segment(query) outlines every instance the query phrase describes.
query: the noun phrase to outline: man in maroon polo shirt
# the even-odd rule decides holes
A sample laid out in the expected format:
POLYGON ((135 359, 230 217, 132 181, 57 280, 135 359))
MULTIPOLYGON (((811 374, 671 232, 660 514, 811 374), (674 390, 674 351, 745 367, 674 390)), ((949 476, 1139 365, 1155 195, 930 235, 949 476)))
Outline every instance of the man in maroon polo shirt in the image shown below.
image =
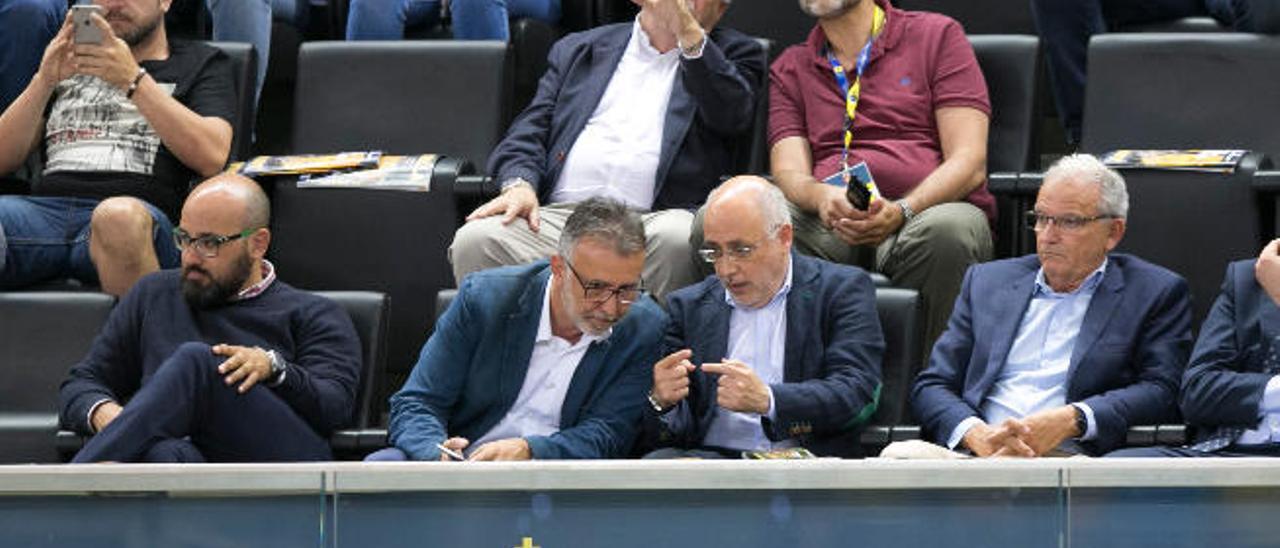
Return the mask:
POLYGON ((771 67, 769 138, 773 178, 792 203, 796 245, 801 251, 829 260, 869 267, 890 277, 896 285, 920 290, 926 315, 926 352, 945 327, 967 266, 992 257, 991 223, 995 217, 994 199, 986 188, 986 146, 990 108, 984 79, 961 25, 943 15, 894 9, 887 0, 800 0, 801 9, 819 20, 806 42, 788 48, 771 67), (825 184, 823 180, 863 161, 883 196, 862 212, 849 204, 843 184, 825 184))

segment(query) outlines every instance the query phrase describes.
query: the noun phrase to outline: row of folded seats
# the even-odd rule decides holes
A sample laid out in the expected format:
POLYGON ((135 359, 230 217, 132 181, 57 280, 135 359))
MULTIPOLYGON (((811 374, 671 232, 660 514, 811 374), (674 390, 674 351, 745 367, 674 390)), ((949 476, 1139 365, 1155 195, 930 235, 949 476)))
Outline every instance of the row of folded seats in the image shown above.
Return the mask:
MULTIPOLYGON (((431 192, 407 194, 344 189, 305 190, 264 180, 273 193, 273 260, 293 285, 318 290, 345 289, 379 291, 397 306, 381 305, 375 330, 358 323, 367 350, 376 348, 384 358, 366 358, 358 431, 335 436, 339 451, 348 455, 383 441, 370 429, 380 425, 387 394, 399 387, 432 326, 432 297, 453 285, 445 250, 466 209, 465 188, 493 189, 483 177, 470 176, 500 137, 508 118, 511 61, 505 44, 468 42, 328 43, 305 43, 300 54, 293 142, 296 153, 379 148, 390 153, 438 152, 450 157, 438 166, 431 192), (334 257, 360 257, 360 268, 335 267, 334 257)), ((1275 231, 1277 177, 1267 157, 1280 152, 1280 105, 1274 104, 1280 81, 1269 69, 1280 50, 1277 39, 1251 35, 1110 35, 1096 38, 1091 48, 1091 67, 1082 150, 1095 153, 1118 148, 1243 148, 1256 151, 1234 173, 1132 172, 1128 177, 1133 204, 1128 234, 1121 248, 1178 271, 1191 280, 1196 325, 1202 320, 1228 260, 1252 256, 1275 231)), ((3 324, 3 374, 48 374, 46 383, 0 382, 0 389, 15 391, 0 398, 0 428, 7 432, 49 432, 57 382, 84 351, 110 304, 97 294, 60 295, 4 294, 3 324), (48 340, 16 327, 39 324, 46 298, 61 306, 86 307, 87 320, 53 322, 48 340)), ((989 162, 991 190, 1000 198, 998 258, 1033 252, 1033 241, 1018 221, 1040 187, 1031 152, 1039 65, 1038 40, 1029 36, 973 36, 972 40, 990 88, 993 110, 989 162)), ((905 423, 905 393, 921 362, 916 301, 898 289, 880 288, 882 319, 892 349, 885 363, 885 391, 876 425, 863 433, 864 442, 876 444, 919 434, 905 423)), ((764 173, 764 104, 760 105, 755 137, 741 156, 740 173, 764 173)), ((1186 433, 1177 425, 1136 429, 1130 436, 1134 443, 1168 442, 1186 433)), ((252 57, 243 45, 225 46, 241 61, 239 75, 252 74, 252 57)), ((52 455, 38 452, 16 460, 46 460, 52 455)))

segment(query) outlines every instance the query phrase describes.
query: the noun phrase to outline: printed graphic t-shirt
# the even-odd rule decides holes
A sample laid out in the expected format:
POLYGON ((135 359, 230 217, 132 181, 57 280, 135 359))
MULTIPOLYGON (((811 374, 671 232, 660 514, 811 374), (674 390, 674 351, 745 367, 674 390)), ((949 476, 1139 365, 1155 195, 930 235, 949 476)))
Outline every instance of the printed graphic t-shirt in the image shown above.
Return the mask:
MULTIPOLYGON (((36 195, 98 198, 125 195, 142 199, 158 207, 176 221, 182 200, 196 174, 171 153, 125 92, 94 76, 76 75, 57 84, 48 114, 45 131, 46 166, 42 179, 32 190, 36 195)), ((230 60, 219 50, 201 43, 171 42, 169 58, 161 61, 145 61, 141 64, 162 90, 199 115, 218 117, 233 123, 236 97, 230 60)))

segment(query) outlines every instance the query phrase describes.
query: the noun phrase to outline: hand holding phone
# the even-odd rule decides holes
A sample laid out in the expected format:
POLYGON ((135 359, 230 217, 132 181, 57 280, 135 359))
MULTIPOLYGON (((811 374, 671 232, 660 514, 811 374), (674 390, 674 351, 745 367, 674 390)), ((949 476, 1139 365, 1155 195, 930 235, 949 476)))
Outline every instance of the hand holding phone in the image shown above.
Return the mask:
POLYGON ((73 5, 71 9, 72 22, 74 27, 74 44, 102 44, 104 36, 101 29, 96 26, 92 19, 92 14, 96 13, 102 16, 103 8, 95 5, 73 5))

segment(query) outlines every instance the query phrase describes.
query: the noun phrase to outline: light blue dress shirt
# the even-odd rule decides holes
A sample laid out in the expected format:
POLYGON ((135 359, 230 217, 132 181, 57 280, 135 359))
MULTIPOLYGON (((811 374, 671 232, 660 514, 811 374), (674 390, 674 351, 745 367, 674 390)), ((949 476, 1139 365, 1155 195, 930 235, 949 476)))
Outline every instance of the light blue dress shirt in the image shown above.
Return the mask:
MULTIPOLYGON (((980 407, 981 418, 973 416, 959 423, 948 440, 948 447, 953 449, 958 446, 969 429, 980 423, 998 424, 1010 418, 1018 419, 1066 404, 1066 385, 1072 353, 1091 300, 1104 275, 1108 263, 1106 259, 1074 292, 1057 293, 1046 282, 1042 267, 1037 273, 1032 297, 1002 370, 980 407)), ((1086 403, 1072 403, 1085 414, 1088 424, 1086 432, 1078 439, 1087 440, 1097 435, 1093 411, 1086 403)))
MULTIPOLYGON (((726 301, 732 308, 729 325, 728 352, 727 360, 737 360, 749 365, 767 386, 783 382, 786 338, 786 302, 792 283, 792 265, 789 259, 785 281, 768 303, 758 308, 750 308, 735 302, 729 292, 725 292, 726 301)), ((703 440, 703 445, 739 450, 768 450, 794 446, 788 441, 774 443, 764 434, 761 414, 736 412, 718 408, 703 440)), ((773 419, 777 416, 771 387, 769 393, 769 411, 765 416, 773 419)))

